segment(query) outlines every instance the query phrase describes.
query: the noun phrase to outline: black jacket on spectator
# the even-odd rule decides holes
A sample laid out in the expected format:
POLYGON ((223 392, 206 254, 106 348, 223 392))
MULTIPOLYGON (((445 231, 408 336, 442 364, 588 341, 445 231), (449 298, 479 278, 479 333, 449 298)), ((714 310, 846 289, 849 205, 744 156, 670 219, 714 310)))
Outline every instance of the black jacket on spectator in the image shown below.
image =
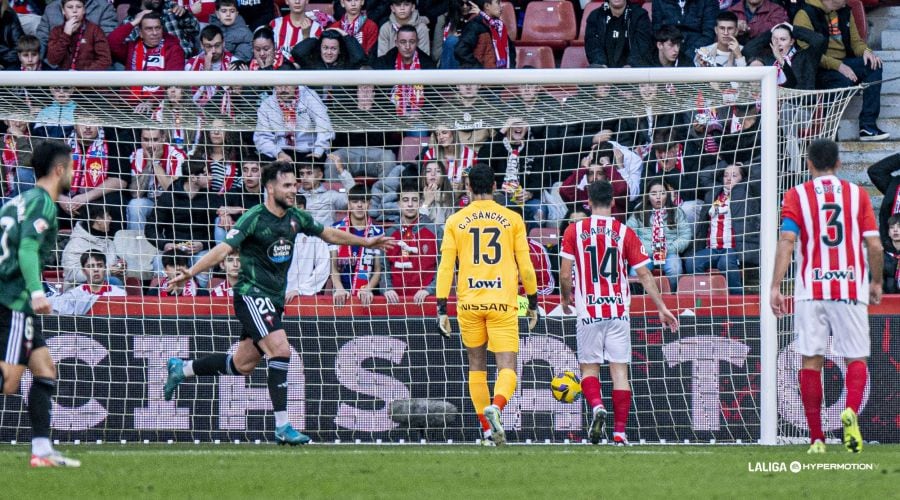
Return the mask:
POLYGON ((900 280, 898 280, 898 268, 900 268, 900 251, 894 249, 892 243, 887 243, 884 249, 884 261, 883 274, 884 282, 883 291, 887 294, 900 294, 900 280))
MULTIPOLYGON (((385 55, 374 60, 373 69, 390 70, 394 70, 398 53, 398 49, 395 47, 388 51, 385 55)), ((435 63, 427 53, 417 48, 420 65, 422 70, 432 69, 436 69, 435 63)))
POLYGON ((715 42, 715 18, 720 13, 719 4, 716 0, 687 0, 682 9, 679 5, 679 0, 652 0, 652 13, 653 31, 657 32, 664 25, 676 26, 684 36, 684 40, 681 51, 687 58, 692 59, 697 48, 709 45, 715 42))
POLYGON ((303 70, 321 70, 338 69, 355 70, 360 68, 367 60, 364 50, 355 37, 344 36, 339 40, 340 50, 340 55, 333 65, 326 64, 322 59, 320 49, 322 39, 311 37, 300 42, 292 48, 291 54, 295 63, 303 70))
POLYGON ((617 68, 626 66, 639 67, 643 65, 646 58, 652 51, 654 41, 652 31, 652 23, 646 11, 639 5, 627 4, 622 15, 626 28, 624 33, 620 33, 619 37, 624 39, 623 43, 611 48, 607 42, 607 27, 612 14, 608 3, 604 3, 601 7, 594 10, 587 19, 585 39, 585 50, 587 58, 590 64, 617 68))
MULTIPOLYGON (((759 260, 760 206, 759 197, 751 187, 751 183, 744 181, 733 187, 729 207, 732 219, 732 226, 734 235, 735 251, 744 252, 741 258, 741 266, 759 266, 759 260)), ((706 196, 700 212, 695 242, 698 249, 706 248, 708 243, 709 227, 709 211, 715 198, 721 193, 723 186, 719 185, 714 189, 709 191, 706 196)))
MULTIPOLYGON (((479 39, 483 34, 487 34, 490 39, 490 27, 481 17, 476 15, 470 18, 463 28, 454 52, 457 61, 462 68, 479 68, 483 66, 475 56, 476 49, 479 43, 479 39)), ((514 40, 508 36, 508 68, 516 68, 516 50, 514 40)))
POLYGON ((5 12, 0 20, 0 65, 7 69, 19 69, 20 65, 17 54, 16 49, 17 42, 24 34, 22 27, 15 12, 10 8, 5 12))
POLYGON ((748 114, 756 117, 755 122, 751 126, 742 128, 739 132, 727 132, 730 125, 731 120, 729 115, 724 121, 726 132, 721 135, 719 142, 719 151, 718 158, 731 164, 738 162, 742 163, 746 165, 760 158, 761 154, 761 139, 759 115, 755 110, 751 110, 748 114))
POLYGON ((145 232, 147 239, 162 251, 166 243, 178 243, 190 241, 196 241, 204 244, 204 250, 209 250, 213 239, 213 230, 218 208, 224 205, 224 199, 221 195, 207 191, 197 193, 191 198, 185 190, 186 179, 181 179, 173 183, 172 189, 163 193, 156 201, 156 206, 148 219, 145 232))
POLYGON ((900 197, 900 176, 891 175, 900 171, 900 153, 895 153, 886 157, 869 167, 867 172, 872 183, 884 196, 879 212, 878 220, 880 233, 886 249, 890 244, 888 233, 887 221, 893 214, 893 207, 897 204, 900 197))
MULTIPOLYGON (((786 81, 782 86, 788 88, 811 90, 815 89, 816 83, 816 75, 820 59, 827 47, 828 39, 819 33, 800 27, 793 27, 793 34, 794 38, 808 44, 807 49, 802 49, 795 43, 797 51, 791 60, 791 64, 785 65, 783 69, 786 81)), ((774 65, 775 59, 770 50, 771 34, 767 32, 750 41, 742 48, 742 53, 748 61, 757 59, 767 66, 774 65)))
MULTIPOLYGON (((524 142, 524 147, 517 157, 518 184, 524 189, 530 192, 535 199, 540 199, 543 188, 552 186, 553 182, 548 179, 544 167, 544 153, 543 140, 533 139, 529 136, 524 142)), ((511 153, 504 144, 504 136, 497 134, 492 141, 485 144, 477 151, 479 161, 488 163, 494 172, 497 189, 501 189, 506 175, 511 153)))

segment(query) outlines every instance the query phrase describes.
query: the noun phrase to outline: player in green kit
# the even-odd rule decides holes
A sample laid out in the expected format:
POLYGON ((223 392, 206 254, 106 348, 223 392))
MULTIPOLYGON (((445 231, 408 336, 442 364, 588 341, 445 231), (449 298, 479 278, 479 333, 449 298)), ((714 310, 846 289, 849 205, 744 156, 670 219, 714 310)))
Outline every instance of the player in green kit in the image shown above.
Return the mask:
POLYGON ((53 448, 49 439, 51 419, 51 398, 56 388, 56 369, 40 328, 40 323, 34 320, 34 314, 51 314, 51 306, 44 294, 41 276, 43 263, 47 261, 55 248, 58 229, 56 201, 60 193, 69 191, 72 175, 72 160, 70 148, 60 142, 44 142, 34 150, 32 165, 37 180, 35 187, 10 200, 0 210, 0 331, 0 384, 3 394, 14 394, 18 390, 24 370, 28 368, 34 377, 28 397, 28 412, 32 427, 32 453, 30 463, 31 467, 79 467, 81 462, 63 456, 53 448))
POLYGON ((268 360, 268 389, 276 420, 275 440, 279 444, 306 444, 310 438, 291 427, 287 413, 287 383, 290 349, 281 321, 284 305, 287 272, 293 255, 293 244, 298 233, 316 236, 331 244, 362 246, 369 248, 387 248, 393 246, 393 240, 384 236, 361 238, 344 231, 323 227, 306 212, 295 207, 297 185, 293 165, 286 162, 273 162, 262 171, 261 183, 266 191, 266 202, 247 210, 236 223, 225 239, 187 271, 176 276, 169 285, 176 285, 218 264, 239 247, 241 266, 238 282, 233 288, 235 312, 243 327, 240 344, 234 355, 214 354, 191 362, 172 357, 168 363, 168 377, 164 390, 164 398, 170 401, 176 388, 186 377, 209 375, 250 375, 265 353, 268 360))

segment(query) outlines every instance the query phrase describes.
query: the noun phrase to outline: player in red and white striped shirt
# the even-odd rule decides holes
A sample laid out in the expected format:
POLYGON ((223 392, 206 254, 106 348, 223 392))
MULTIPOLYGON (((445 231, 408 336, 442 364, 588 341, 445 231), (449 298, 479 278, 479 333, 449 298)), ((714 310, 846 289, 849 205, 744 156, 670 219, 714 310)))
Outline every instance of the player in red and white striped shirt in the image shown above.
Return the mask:
POLYGON ((831 140, 817 140, 809 145, 807 164, 813 179, 793 188, 785 194, 782 216, 782 227, 771 291, 771 308, 779 318, 785 313, 784 298, 780 292, 780 285, 789 267, 795 244, 799 239, 794 304, 795 351, 803 355, 803 365, 799 373, 800 392, 810 430, 810 453, 823 453, 825 449, 821 420, 823 393, 821 378, 829 336, 833 337, 832 352, 845 358, 846 368, 845 383, 847 392, 846 407, 841 417, 844 428, 844 445, 852 452, 862 451, 862 440, 857 420, 868 375, 866 361, 870 351, 867 303, 879 304, 882 293, 883 251, 869 195, 858 186, 834 176, 840 165, 838 146, 831 140))
POLYGON ((309 38, 319 38, 324 28, 319 22, 306 12, 308 0, 288 0, 289 13, 281 17, 272 20, 269 25, 274 33, 276 50, 281 52, 286 59, 291 58, 291 49, 302 40, 309 38))
POLYGON ((563 312, 568 314, 570 305, 575 304, 578 318, 576 332, 583 393, 594 412, 589 434, 592 444, 598 444, 604 431, 607 412, 603 406, 598 375, 601 362, 608 361, 613 385, 614 428, 613 441, 618 445, 628 445, 625 429, 631 402, 631 393, 628 378, 628 365, 631 360, 631 347, 629 310, 630 296, 628 280, 629 268, 634 268, 642 284, 658 309, 660 321, 674 331, 678 326, 677 320, 663 302, 655 282, 647 266, 650 260, 640 240, 632 230, 612 217, 613 189, 609 181, 601 180, 587 186, 593 216, 574 223, 567 228, 563 237, 560 268, 560 276, 563 312), (575 270, 574 297, 572 279, 575 270))

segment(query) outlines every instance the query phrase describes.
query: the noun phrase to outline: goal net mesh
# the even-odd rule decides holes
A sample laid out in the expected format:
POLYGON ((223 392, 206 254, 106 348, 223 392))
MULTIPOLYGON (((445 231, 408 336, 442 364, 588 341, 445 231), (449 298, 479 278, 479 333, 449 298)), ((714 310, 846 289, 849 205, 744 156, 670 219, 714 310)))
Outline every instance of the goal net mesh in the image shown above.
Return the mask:
MULTIPOLYGON (((760 340, 759 261, 759 233, 778 230, 774 221, 760 221, 760 182, 777 182, 779 195, 804 178, 804 149, 812 138, 832 137, 854 89, 826 93, 779 91, 778 164, 761 163, 759 82, 519 86, 512 78, 509 85, 261 87, 52 87, 0 88, 0 118, 4 119, 3 201, 30 187, 27 167, 30 151, 45 135, 67 141, 76 152, 73 187, 60 201, 61 232, 55 259, 43 273, 58 313, 40 319, 60 376, 53 416, 54 437, 63 441, 271 441, 274 427, 263 362, 251 375, 189 378, 169 403, 161 397, 168 357, 197 358, 210 353, 233 352, 242 333, 229 299, 227 268, 216 268, 173 296, 163 296, 168 273, 194 260, 222 238, 244 210, 261 201, 258 166, 286 156, 298 167, 299 199, 323 225, 348 224, 360 231, 384 231, 405 243, 400 251, 384 255, 337 248, 301 235, 282 259, 291 258, 284 325, 292 348, 287 411, 294 426, 321 442, 475 441, 481 431, 468 395, 466 357, 458 335, 447 341, 437 335, 433 283, 444 218, 467 203, 464 173, 475 163, 488 163, 497 175, 497 201, 524 214, 538 275, 543 317, 533 333, 521 322, 518 389, 502 417, 512 442, 582 442, 589 419, 584 403, 562 404, 553 399, 548 382, 558 372, 577 369, 574 317, 561 314, 558 296, 560 235, 571 221, 584 216, 588 180, 604 178, 614 182, 614 215, 636 230, 653 258, 655 280, 682 326, 677 333, 662 330, 651 301, 634 277, 628 278, 632 292, 632 406, 626 429, 632 442, 756 442, 760 436, 760 340), (125 296, 107 297, 101 281, 123 288, 125 296), (105 256, 99 279, 89 268, 96 259, 90 251, 105 256), (362 208, 350 199, 364 185, 369 203, 362 208), (371 304, 360 288, 375 289, 371 304)), ((779 436, 788 439, 805 436, 788 318, 779 324, 779 436)), ((30 439, 25 401, 19 396, 0 396, 0 442, 30 439)), ((600 372, 605 403, 612 408, 609 371, 600 372)), ((26 374, 20 394, 26 394, 31 379, 26 374)), ((497 375, 491 358, 489 381, 497 375)))

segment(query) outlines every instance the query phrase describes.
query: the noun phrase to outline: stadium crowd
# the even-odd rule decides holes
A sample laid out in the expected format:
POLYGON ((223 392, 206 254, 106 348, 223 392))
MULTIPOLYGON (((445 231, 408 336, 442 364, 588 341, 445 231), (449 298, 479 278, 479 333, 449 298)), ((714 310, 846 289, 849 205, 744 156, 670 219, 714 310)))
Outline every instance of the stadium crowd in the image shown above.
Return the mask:
MULTIPOLYGON (((362 83, 355 89, 280 86, 259 95, 255 132, 232 132, 234 88, 133 87, 120 97, 160 126, 131 129, 92 126, 99 118, 76 106, 75 88, 52 88, 53 103, 35 108, 23 93, 31 119, 4 120, 0 199, 6 201, 34 185, 28 158, 37 140, 62 139, 72 147, 75 165, 71 191, 58 199, 61 222, 68 231, 61 244, 59 280, 67 294, 227 295, 238 274, 239 259, 226 259, 219 275, 201 277, 170 293, 166 281, 221 241, 244 211, 261 202, 260 167, 275 159, 296 164, 300 204, 319 222, 360 236, 391 235, 401 243, 388 253, 356 247, 331 247, 314 237, 297 236, 287 290, 288 298, 330 292, 338 305, 355 296, 365 305, 381 294, 390 302, 421 302, 433 295, 443 221, 466 203, 466 171, 478 162, 488 164, 496 174, 499 202, 523 213, 532 237, 530 243, 541 294, 555 293, 560 228, 589 214, 585 187, 598 178, 612 181, 616 198, 612 214, 637 231, 668 291, 677 291, 680 277, 719 271, 730 294, 743 294, 758 277, 760 148, 758 105, 707 106, 700 95, 695 111, 675 113, 663 109, 669 85, 643 84, 630 88, 599 85, 563 97, 535 85, 520 85, 501 93, 486 92, 478 85, 460 85, 439 100, 420 85, 399 85, 384 91, 362 83), (328 115, 338 109, 363 115, 374 111, 408 117, 427 115, 444 101, 460 112, 454 119, 424 131, 335 131, 328 115), (562 124, 546 123, 535 109, 591 109, 621 98, 639 99, 647 114, 638 117, 562 124), (502 114, 503 127, 486 128, 487 117, 502 114)), ((167 70, 204 71, 531 68, 532 61, 517 61, 516 33, 528 22, 526 1, 342 0, 310 7, 305 0, 195 0, 134 0, 131 4, 93 0, 1 0, 0 65, 7 71, 94 70, 149 71, 167 70)), ((584 67, 776 66, 779 85, 796 89, 839 88, 882 79, 882 63, 859 34, 857 13, 842 0, 773 1, 769 0, 655 0, 644 5, 622 0, 572 6, 584 25, 584 67)), ((886 292, 896 292, 900 274, 900 193, 894 173, 900 169, 896 154, 892 162, 871 167, 873 183, 886 194, 880 220, 888 254, 886 292)), ((859 119, 861 141, 888 139, 878 127, 880 83, 866 87, 859 119)))

